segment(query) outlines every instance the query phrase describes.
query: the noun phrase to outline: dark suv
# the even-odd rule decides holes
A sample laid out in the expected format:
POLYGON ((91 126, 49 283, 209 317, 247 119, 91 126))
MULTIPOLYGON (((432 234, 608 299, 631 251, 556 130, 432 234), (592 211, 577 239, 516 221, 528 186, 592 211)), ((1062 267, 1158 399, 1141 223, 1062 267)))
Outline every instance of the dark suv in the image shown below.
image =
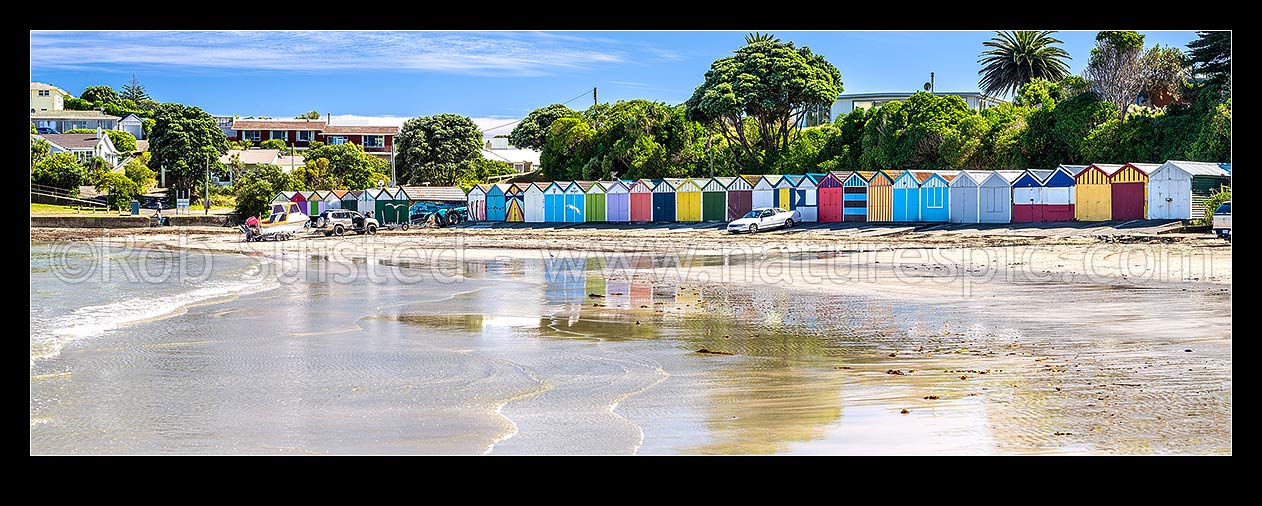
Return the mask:
POLYGON ((335 235, 340 236, 349 230, 361 234, 375 234, 379 226, 378 222, 373 218, 365 216, 354 210, 342 209, 332 209, 324 211, 313 219, 312 229, 322 230, 325 236, 335 235))

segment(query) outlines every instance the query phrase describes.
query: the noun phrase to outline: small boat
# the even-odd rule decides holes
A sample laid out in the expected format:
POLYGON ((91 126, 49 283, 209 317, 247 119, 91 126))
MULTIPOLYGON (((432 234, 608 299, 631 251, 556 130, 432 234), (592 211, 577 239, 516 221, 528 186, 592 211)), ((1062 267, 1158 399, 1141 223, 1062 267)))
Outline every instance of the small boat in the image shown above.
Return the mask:
POLYGON ((301 211, 299 203, 292 203, 277 204, 273 206, 273 211, 266 220, 259 222, 257 234, 250 227, 243 225, 242 228, 246 241, 279 240, 287 240, 292 238, 298 233, 303 231, 309 224, 310 217, 301 211))

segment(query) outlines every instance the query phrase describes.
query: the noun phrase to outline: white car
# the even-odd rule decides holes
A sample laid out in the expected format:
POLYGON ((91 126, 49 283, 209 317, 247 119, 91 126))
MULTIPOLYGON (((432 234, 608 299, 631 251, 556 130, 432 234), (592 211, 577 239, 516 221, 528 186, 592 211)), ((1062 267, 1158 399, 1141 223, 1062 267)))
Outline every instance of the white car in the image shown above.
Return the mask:
POLYGON ((1212 220, 1212 228, 1215 234, 1219 237, 1229 240, 1231 239, 1231 201, 1226 201, 1215 210, 1212 220))
POLYGON ((801 222, 801 213, 796 210, 789 211, 778 208, 755 208, 742 217, 729 223, 726 230, 731 233, 745 232, 752 233, 777 227, 790 228, 796 223, 801 222))

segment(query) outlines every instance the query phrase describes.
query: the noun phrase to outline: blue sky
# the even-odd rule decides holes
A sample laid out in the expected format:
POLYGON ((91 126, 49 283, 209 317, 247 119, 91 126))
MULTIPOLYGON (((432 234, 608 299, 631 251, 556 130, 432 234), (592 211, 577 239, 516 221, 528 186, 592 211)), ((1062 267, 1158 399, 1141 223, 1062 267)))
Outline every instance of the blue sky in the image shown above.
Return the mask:
MULTIPOLYGON (((514 120, 536 108, 582 95, 568 105, 580 110, 591 103, 590 89, 597 85, 602 102, 641 97, 676 104, 688 99, 712 61, 743 45, 743 31, 480 32, 206 31, 57 32, 31 31, 31 80, 55 84, 77 95, 87 86, 105 83, 119 89, 134 72, 155 99, 196 105, 217 114, 289 117, 315 108, 347 123, 398 123, 410 117, 448 112, 471 116, 484 128, 514 120)), ((871 31, 810 32, 772 31, 777 37, 811 47, 840 69, 845 93, 917 90, 934 70, 938 91, 977 90, 977 56, 993 31, 871 31)), ((1057 34, 1070 54, 1072 72, 1081 73, 1094 41, 1095 31, 1062 31, 1057 34)), ((1184 47, 1197 36, 1191 31, 1145 31, 1146 42, 1184 47)))

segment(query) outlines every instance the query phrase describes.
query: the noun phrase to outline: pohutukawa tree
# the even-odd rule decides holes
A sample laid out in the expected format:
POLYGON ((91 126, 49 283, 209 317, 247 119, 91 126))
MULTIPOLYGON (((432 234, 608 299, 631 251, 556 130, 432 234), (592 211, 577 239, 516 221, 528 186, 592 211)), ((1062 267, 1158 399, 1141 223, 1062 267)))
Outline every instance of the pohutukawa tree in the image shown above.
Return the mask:
POLYGON ((787 147, 796 135, 798 122, 810 106, 834 103, 843 88, 839 71, 821 55, 815 54, 807 47, 797 47, 791 42, 785 43, 769 34, 752 34, 746 37, 747 44, 730 56, 714 61, 705 75, 704 83, 697 87, 685 104, 687 120, 701 122, 717 129, 737 152, 736 163, 744 170, 765 169, 787 147))
POLYGON ((1101 31, 1096 36, 1097 46, 1092 49, 1091 56, 1085 72, 1085 77, 1092 81, 1101 98, 1117 107, 1119 120, 1124 120, 1129 106, 1136 98, 1143 87, 1142 65, 1141 60, 1144 36, 1133 31, 1101 31))
POLYGON ((982 53, 978 61, 984 67, 978 72, 981 77, 979 85, 984 92, 996 95, 1013 93, 1023 85, 1040 78, 1056 82, 1069 74, 1069 66, 1066 61, 1070 55, 1063 49, 1054 45, 1064 43, 1051 35, 1055 31, 1011 31, 1007 32, 996 32, 996 36, 989 41, 983 42, 983 46, 990 48, 982 53))

